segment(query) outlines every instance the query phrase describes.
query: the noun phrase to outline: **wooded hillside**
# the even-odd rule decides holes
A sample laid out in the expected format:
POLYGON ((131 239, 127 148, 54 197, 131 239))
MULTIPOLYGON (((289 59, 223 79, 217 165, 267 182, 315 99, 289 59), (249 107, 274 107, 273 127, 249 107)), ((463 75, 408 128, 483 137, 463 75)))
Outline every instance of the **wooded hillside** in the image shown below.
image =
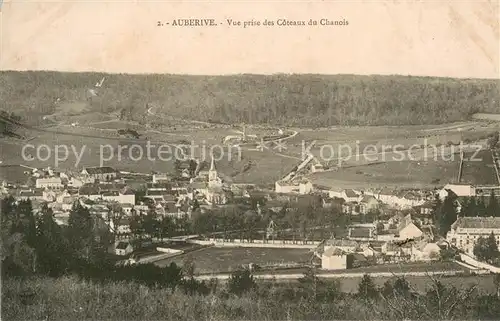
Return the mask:
POLYGON ((156 112, 179 118, 226 123, 259 123, 313 127, 335 125, 383 125, 432 124, 464 120, 477 112, 500 112, 499 80, 465 80, 438 78, 395 76, 313 75, 275 75, 271 76, 253 75, 223 76, 141 75, 109 75, 94 73, 20 72, 0 72, 0 85, 1 109, 9 111, 27 110, 31 106, 30 115, 43 115, 55 112, 55 101, 91 101, 91 109, 108 113, 127 110, 129 115, 143 114, 147 104, 155 107, 156 112), (105 80, 101 89, 94 87, 105 75, 105 80), (91 89, 97 90, 97 97, 90 94, 91 89))

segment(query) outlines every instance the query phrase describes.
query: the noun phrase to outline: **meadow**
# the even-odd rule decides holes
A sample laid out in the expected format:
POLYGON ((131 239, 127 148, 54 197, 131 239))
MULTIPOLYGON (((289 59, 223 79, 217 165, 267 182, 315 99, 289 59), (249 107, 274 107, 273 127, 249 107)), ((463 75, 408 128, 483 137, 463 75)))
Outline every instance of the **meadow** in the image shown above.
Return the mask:
POLYGON ((396 188, 420 188, 429 189, 457 181, 459 168, 459 156, 455 155, 454 159, 450 161, 437 159, 437 160, 432 159, 425 161, 404 161, 382 162, 365 165, 339 168, 338 170, 312 174, 311 173, 310 177, 314 183, 325 186, 334 186, 344 188, 381 188, 385 187, 396 188))
POLYGON ((462 171, 461 183, 465 183, 475 185, 497 185, 499 184, 494 166, 494 162, 491 151, 487 150, 483 150, 476 154, 475 156, 474 153, 467 153, 464 155, 464 159, 462 171))
POLYGON ((196 273, 213 273, 230 272, 243 265, 248 265, 249 263, 260 264, 297 263, 309 262, 312 256, 312 252, 307 249, 297 249, 241 248, 222 248, 212 247, 193 252, 183 255, 156 262, 155 264, 159 266, 165 266, 173 262, 182 267, 184 261, 188 255, 193 257, 195 264, 196 273))

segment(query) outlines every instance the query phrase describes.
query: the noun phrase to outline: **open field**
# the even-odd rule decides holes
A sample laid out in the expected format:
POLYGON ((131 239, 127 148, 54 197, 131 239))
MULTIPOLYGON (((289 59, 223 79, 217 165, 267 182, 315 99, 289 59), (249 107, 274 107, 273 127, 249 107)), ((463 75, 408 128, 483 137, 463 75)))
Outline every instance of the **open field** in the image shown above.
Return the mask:
MULTIPOLYGON (((452 152, 446 145, 455 144, 473 144, 477 143, 485 144, 485 138, 500 128, 498 123, 461 122, 441 125, 426 125, 374 127, 336 127, 313 130, 305 129, 296 129, 299 133, 294 137, 286 141, 286 149, 281 153, 293 156, 300 156, 305 152, 310 152, 318 158, 325 166, 337 166, 340 158, 343 165, 362 165, 375 162, 398 161, 402 160, 400 151, 411 149, 411 156, 413 160, 431 156, 435 153, 434 148, 438 148, 438 153, 445 154, 452 152), (429 146, 427 155, 422 150, 422 146, 429 146)), ((459 151, 457 146, 455 152, 459 151)))
POLYGON ((312 174, 310 176, 314 183, 326 186, 333 186, 345 188, 365 188, 369 187, 376 188, 386 187, 399 188, 431 188, 444 185, 457 180, 459 167, 459 158, 457 154, 453 161, 442 160, 416 161, 398 161, 358 166, 340 168, 336 171, 332 171, 312 174))
POLYGON ((241 248, 219 248, 213 247, 193 252, 194 253, 183 255, 177 257, 156 262, 155 264, 161 266, 165 266, 173 262, 181 266, 187 255, 191 255, 194 258, 196 273, 205 273, 228 272, 233 270, 242 265, 247 265, 250 263, 260 264, 275 263, 294 263, 307 262, 312 258, 312 253, 307 249, 283 249, 241 248))
POLYGON ((467 153, 464 155, 464 159, 462 171, 461 183, 465 183, 475 185, 499 185, 499 184, 494 166, 494 161, 490 150, 482 150, 476 155, 473 153, 467 153))
MULTIPOLYGON (((439 146, 444 154, 453 154, 452 148, 440 146, 458 142, 483 140, 487 135, 500 128, 500 123, 475 121, 463 121, 436 125, 376 126, 339 126, 315 129, 300 128, 288 129, 299 133, 283 142, 284 149, 277 149, 275 143, 267 143, 268 150, 262 152, 249 150, 253 147, 248 144, 231 148, 231 155, 226 151, 223 158, 217 162, 217 168, 227 181, 239 183, 270 184, 281 178, 299 163, 305 149, 315 142, 309 151, 318 158, 323 165, 334 167, 340 164, 345 167, 334 173, 329 172, 312 175, 315 183, 328 186, 335 180, 335 185, 347 187, 369 186, 374 182, 378 186, 394 185, 400 187, 438 186, 454 180, 453 165, 438 164, 434 166, 409 164, 406 158, 401 163, 400 152, 412 146, 411 159, 421 163, 426 156, 421 147, 428 144, 439 146), (386 165, 376 164, 369 169, 357 168, 354 176, 348 166, 362 166, 373 163, 386 163, 386 165), (393 161, 404 164, 387 163, 393 161), (350 157, 344 160, 347 153, 350 157)), ((34 132, 28 136, 35 138, 29 142, 37 146, 44 144, 51 146, 58 145, 74 146, 79 152, 85 146, 81 162, 77 163, 73 154, 69 159, 56 165, 66 169, 85 166, 99 166, 100 147, 137 144, 146 150, 145 141, 149 139, 154 144, 188 144, 194 146, 192 156, 208 160, 213 145, 220 146, 226 136, 240 136, 244 125, 240 122, 228 125, 191 120, 176 122, 177 116, 168 114, 160 103, 147 110, 146 123, 160 125, 153 129, 134 121, 118 121, 119 109, 104 111, 101 102, 97 103, 80 98, 71 100, 65 98, 56 103, 51 115, 45 120, 56 125, 44 128, 58 133, 34 132), (121 137, 116 130, 127 127, 137 130, 142 137, 139 141, 121 137), (167 118, 173 121, 167 124, 162 121, 167 118), (78 122, 78 126, 70 126, 74 122, 78 122)), ((170 160, 160 160, 156 150, 152 149, 154 161, 136 153, 125 152, 102 164, 129 171, 173 171, 173 165, 170 160)), ((20 157, 22 141, 0 142, 4 164, 25 164, 31 166, 56 166, 54 160, 50 158, 46 161, 25 161, 20 157)), ((277 134, 279 126, 246 125, 246 135, 260 137, 277 134)), ((476 181, 474 175, 467 169, 462 177, 468 181, 476 181)), ((488 170, 482 169, 484 173, 478 182, 488 181, 488 170)), ((214 153, 218 155, 221 148, 215 148, 214 153)), ((173 154, 176 148, 171 146, 173 154)))
MULTIPOLYGON (((142 132, 141 140, 137 140, 120 137, 115 129, 60 125, 45 129, 58 133, 42 132, 34 132, 30 134, 34 139, 28 143, 38 146, 44 144, 50 146, 60 145, 73 146, 79 152, 86 146, 79 166, 98 166, 101 146, 113 146, 116 151, 118 145, 139 145, 146 151, 146 138, 151 141, 154 161, 146 159, 145 154, 141 159, 139 154, 130 153, 125 148, 120 160, 116 156, 103 164, 125 170, 138 171, 170 171, 174 168, 170 161, 160 161, 156 148, 161 144, 194 144, 193 156, 208 160, 213 146, 219 144, 226 135, 234 134, 235 130, 220 128, 197 130, 186 130, 165 133, 157 131, 142 132)), ((342 168, 337 172, 320 173, 311 175, 316 183, 328 186, 331 179, 335 179, 339 183, 348 183, 346 187, 362 182, 364 186, 374 181, 381 185, 393 183, 402 184, 411 183, 427 185, 439 179, 434 185, 449 182, 451 178, 455 179, 454 166, 447 161, 440 161, 433 165, 434 161, 422 162, 398 161, 391 163, 370 165, 365 168, 342 168), (352 173, 362 171, 362 176, 352 173)), ((229 181, 262 184, 269 184, 282 177, 300 162, 296 159, 287 155, 300 156, 302 147, 294 146, 287 142, 286 149, 279 152, 271 146, 267 151, 252 151, 245 147, 231 147, 231 155, 226 151, 221 160, 217 162, 217 167, 229 181)), ((353 154, 342 165, 363 165, 370 163, 400 160, 399 151, 385 151, 380 141, 363 141, 358 144, 354 143, 351 148, 353 154), (355 153, 361 152, 370 143, 374 143, 379 154, 375 155, 371 148, 365 156, 357 157, 355 153)), ((55 166, 53 157, 43 161, 24 161, 21 156, 22 141, 10 141, 4 139, 1 143, 4 164, 25 164, 29 166, 55 166)), ((331 165, 336 166, 339 160, 326 149, 318 154, 319 148, 312 148, 313 155, 325 157, 331 165)), ((413 159, 421 159, 425 157, 435 158, 433 149, 429 148, 427 154, 424 150, 416 149, 411 152, 413 159)), ((71 153, 69 159, 57 165, 67 169, 74 168, 77 159, 71 153)), ((450 147, 439 146, 439 152, 444 154, 452 152, 450 147)), ((357 129, 358 134, 368 136, 369 128, 357 129)), ((265 134, 266 130, 253 130, 259 135, 265 134)), ((215 155, 220 154, 220 148, 213 148, 215 155)), ((345 153, 350 151, 344 146, 340 151, 345 153)), ((320 135, 314 132, 305 132, 309 135, 320 135)), ((338 140, 336 147, 344 144, 338 140)), ((171 152, 175 154, 175 149, 172 145, 171 152)), ((102 147, 105 152, 110 149, 107 147, 102 147)), ((100 127, 105 127, 106 123, 101 123, 100 127)), ((374 127, 373 131, 382 130, 374 127)), ((301 131, 297 136, 304 135, 301 131)), ((106 154, 106 159, 111 156, 106 154)))
POLYGON ((472 116, 473 119, 485 120, 494 121, 500 121, 500 114, 493 114, 481 113, 477 113, 472 116))
POLYGON ((29 168, 25 168, 17 165, 0 165, 0 182, 4 181, 9 182, 13 184, 19 185, 26 184, 31 176, 24 172, 30 172, 29 168))
POLYGON ((301 133, 292 141, 296 143, 303 140, 310 141, 316 140, 319 144, 323 143, 346 142, 355 142, 356 140, 373 142, 382 141, 397 144, 403 143, 410 144, 418 144, 422 143, 423 139, 427 139, 430 144, 446 143, 449 141, 456 141, 468 139, 474 140, 483 135, 491 133, 500 128, 500 124, 496 123, 488 123, 477 121, 448 123, 437 125, 417 125, 395 126, 354 126, 350 127, 336 126, 328 128, 310 129, 298 129, 301 133))

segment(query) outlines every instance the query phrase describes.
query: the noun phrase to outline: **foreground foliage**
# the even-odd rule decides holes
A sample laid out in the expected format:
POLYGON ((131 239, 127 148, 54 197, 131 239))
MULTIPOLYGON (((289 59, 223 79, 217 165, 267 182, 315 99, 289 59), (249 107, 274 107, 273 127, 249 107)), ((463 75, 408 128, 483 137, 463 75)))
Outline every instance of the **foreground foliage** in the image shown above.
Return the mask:
MULTIPOLYGON (((500 315, 500 301, 496 295, 480 293, 476 288, 460 289, 444 286, 438 280, 424 293, 414 293, 411 286, 403 279, 388 280, 382 289, 372 288, 366 292, 368 275, 360 286, 360 292, 353 294, 340 293, 337 282, 323 282, 307 276, 298 284, 283 284, 272 282, 262 283, 232 292, 233 285, 226 285, 213 281, 195 290, 187 291, 185 287, 171 289, 153 285, 147 286, 131 281, 98 283, 69 276, 55 278, 4 279, 2 286, 2 320, 189 320, 310 320, 329 319, 362 320, 382 319, 391 320, 411 319, 428 320, 471 319, 494 320, 500 315)), ((200 283, 192 279, 191 283, 200 283)))

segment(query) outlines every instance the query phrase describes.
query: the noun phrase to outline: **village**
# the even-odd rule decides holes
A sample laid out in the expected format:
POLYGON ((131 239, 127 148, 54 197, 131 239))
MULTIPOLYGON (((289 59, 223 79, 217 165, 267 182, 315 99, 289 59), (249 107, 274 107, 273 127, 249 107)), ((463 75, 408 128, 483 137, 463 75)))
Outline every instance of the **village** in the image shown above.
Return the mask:
MULTIPOLYGON (((4 165, 3 170, 23 172, 27 182, 2 182, 1 191, 4 196, 11 195, 17 201, 30 200, 35 214, 46 204, 52 211, 58 225, 67 225, 71 210, 77 204, 87 209, 100 229, 104 229, 113 236, 109 251, 129 264, 156 262, 182 255, 192 246, 204 247, 245 248, 306 249, 312 253, 309 262, 271 262, 267 264, 275 269, 286 267, 300 267, 312 264, 324 270, 341 270, 384 264, 439 261, 451 247, 466 259, 474 263, 474 246, 479 237, 487 237, 493 232, 498 245, 500 238, 500 218, 489 214, 460 217, 469 198, 500 195, 500 186, 474 186, 466 184, 447 184, 441 188, 432 190, 407 189, 393 190, 388 188, 360 190, 325 187, 312 184, 306 174, 322 171, 322 164, 311 155, 282 179, 275 183, 274 189, 250 184, 230 184, 222 179, 213 157, 208 161, 188 160, 176 162, 176 173, 134 173, 120 171, 110 167, 86 167, 78 171, 60 171, 50 168, 40 169, 17 165, 4 165), (445 235, 440 233, 436 216, 437 206, 451 199, 458 216, 445 235), (228 212, 241 217, 233 220, 233 226, 207 222, 211 220, 231 220, 223 216, 228 212), (146 216, 158 223, 149 229, 144 227, 146 216), (186 242, 190 247, 177 246, 186 242)), ((461 262, 466 268, 478 269, 477 265, 461 262)), ((251 262, 249 266, 259 266, 259 262, 251 262)))

